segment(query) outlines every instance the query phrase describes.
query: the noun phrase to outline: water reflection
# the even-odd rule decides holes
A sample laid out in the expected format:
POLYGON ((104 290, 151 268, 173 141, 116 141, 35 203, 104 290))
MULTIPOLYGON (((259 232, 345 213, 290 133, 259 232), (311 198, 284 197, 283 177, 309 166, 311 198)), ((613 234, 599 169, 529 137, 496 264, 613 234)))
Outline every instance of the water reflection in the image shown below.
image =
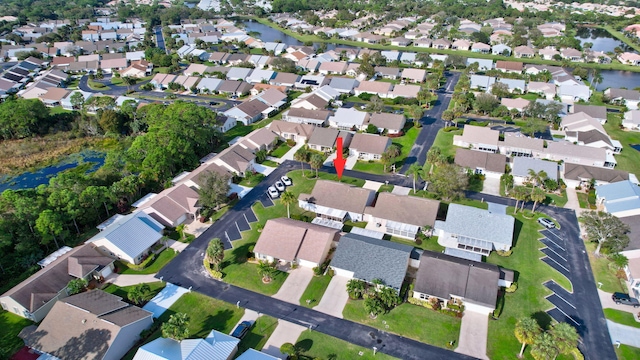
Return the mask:
POLYGON ((628 47, 626 44, 615 38, 606 30, 598 28, 593 28, 579 27, 576 31, 576 37, 580 42, 583 47, 586 42, 592 43, 591 49, 595 51, 608 52, 614 52, 615 47, 620 47, 623 51, 627 51, 628 47))

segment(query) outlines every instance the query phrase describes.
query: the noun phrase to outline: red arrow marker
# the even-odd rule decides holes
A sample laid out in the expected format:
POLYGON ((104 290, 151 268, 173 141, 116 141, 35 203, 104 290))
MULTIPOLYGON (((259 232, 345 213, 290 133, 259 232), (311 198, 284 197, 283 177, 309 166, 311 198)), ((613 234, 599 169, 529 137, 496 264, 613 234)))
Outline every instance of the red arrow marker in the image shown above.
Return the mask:
POLYGON ((337 139, 337 144, 336 157, 334 160, 334 166, 336 170, 339 181, 341 179, 346 162, 346 159, 343 158, 343 140, 340 136, 337 139))

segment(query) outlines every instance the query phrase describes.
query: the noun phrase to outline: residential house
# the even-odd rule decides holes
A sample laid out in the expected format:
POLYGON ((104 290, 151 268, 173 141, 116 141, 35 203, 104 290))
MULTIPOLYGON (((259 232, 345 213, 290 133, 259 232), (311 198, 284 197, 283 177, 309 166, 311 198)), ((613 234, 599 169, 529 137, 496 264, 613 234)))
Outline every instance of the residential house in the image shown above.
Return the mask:
POLYGON ((349 220, 354 222, 363 221, 365 208, 373 204, 376 193, 375 191, 354 186, 348 184, 324 180, 318 180, 310 194, 301 193, 298 198, 298 204, 302 209, 316 213, 316 216, 325 219, 341 222, 349 220))
POLYGON ((396 194, 385 192, 379 193, 374 206, 367 206, 365 209, 365 220, 370 224, 366 227, 377 231, 381 231, 387 234, 413 240, 420 231, 425 231, 433 228, 440 204, 439 201, 417 197, 396 194))
POLYGON ((341 108, 343 107, 337 109, 333 115, 329 117, 329 126, 332 127, 344 130, 351 130, 355 129, 360 130, 365 130, 367 125, 370 114, 368 113, 359 111, 354 108, 341 108))
POLYGON ((493 178, 500 178, 501 175, 505 173, 505 168, 507 163, 507 159, 505 155, 488 152, 471 150, 462 148, 457 148, 454 163, 459 166, 472 171, 476 174, 481 174, 493 178))
POLYGON ((554 161, 563 161, 567 163, 571 163, 592 166, 596 166, 608 168, 613 168, 617 163, 612 153, 603 148, 598 148, 576 145, 567 141, 555 141, 551 142, 548 142, 547 148, 543 151, 543 158, 544 158, 554 161))
POLYGON ((629 180, 625 180, 608 184, 596 186, 595 189, 598 204, 602 206, 605 211, 619 218, 621 218, 640 215, 640 187, 629 180))
POLYGON ((354 79, 338 77, 332 77, 328 86, 335 90, 341 94, 349 94, 353 93, 354 89, 359 85, 359 81, 354 79))
POLYGON ((256 349, 249 348, 239 356, 235 359, 240 360, 278 360, 281 359, 267 354, 263 352, 255 350, 256 349))
POLYGON ((265 82, 267 83, 274 77, 276 73, 272 70, 254 69, 246 78, 245 80, 250 83, 261 83, 265 82))
POLYGON ((533 93, 538 94, 544 96, 548 100, 553 100, 556 94, 556 85, 552 83, 541 82, 529 81, 527 85, 527 93, 533 93))
POLYGON ((546 178, 556 181, 558 181, 559 166, 556 162, 529 157, 517 156, 512 159, 512 169, 511 173, 515 184, 520 185, 530 181, 530 170, 537 174, 543 171, 546 175, 546 178))
POLYGON ((332 114, 330 111, 324 110, 310 110, 303 108, 292 108, 283 113, 282 119, 285 121, 304 124, 309 124, 319 126, 324 126, 332 114))
POLYGON ((400 76, 400 68, 381 66, 376 66, 374 69, 377 75, 381 77, 381 78, 394 80, 399 78, 400 76))
POLYGON ((498 152, 499 131, 486 127, 473 126, 469 125, 465 125, 463 129, 463 135, 454 135, 453 141, 453 145, 465 148, 471 148, 478 151, 492 152, 494 153, 498 152))
POLYGON ((622 125, 625 129, 634 130, 640 130, 640 110, 632 110, 624 113, 624 116, 622 120, 622 125))
POLYGON ((224 80, 219 79, 215 78, 202 78, 196 87, 199 92, 202 93, 214 93, 218 91, 218 89, 224 81, 224 80))
POLYGON ((194 359, 200 357, 212 359, 229 360, 233 359, 238 349, 239 339, 212 329, 211 332, 203 339, 186 339, 179 341, 170 338, 160 337, 152 341, 141 346, 136 353, 133 360, 173 360, 194 359))
POLYGON ((390 40, 392 46, 398 46, 405 47, 410 45, 412 41, 411 40, 404 37, 397 37, 390 40))
POLYGON ((445 247, 445 253, 455 256, 477 261, 481 261, 482 256, 488 256, 492 250, 501 251, 508 251, 512 245, 515 220, 512 216, 501 213, 494 213, 488 210, 457 204, 449 204, 445 221, 436 220, 434 227, 440 245, 445 247))
POLYGON ((582 52, 578 50, 571 48, 566 48, 562 50, 561 49, 560 56, 564 59, 566 59, 573 62, 581 62, 583 61, 582 52))
POLYGON ((393 289, 399 292, 406 275, 409 264, 409 259, 414 247, 351 233, 347 233, 341 237, 330 265, 336 276, 358 279, 372 284, 379 281, 385 286, 393 289))
POLYGON ((254 97, 254 99, 258 100, 262 102, 272 108, 278 110, 282 108, 287 102, 287 95, 280 91, 274 88, 270 88, 254 97))
POLYGON ((67 286, 70 280, 81 278, 90 280, 103 278, 109 276, 114 268, 114 259, 103 255, 90 245, 82 245, 72 249, 66 246, 62 247, 39 262, 41 269, 0 296, 0 304, 3 310, 36 322, 42 321, 52 308, 56 301, 68 297, 67 286))
POLYGON ((530 101, 522 98, 502 98, 501 101, 501 105, 506 107, 509 111, 514 109, 521 113, 525 110, 525 109, 530 103, 530 101))
POLYGON ((506 45, 502 44, 496 44, 498 45, 493 45, 491 48, 491 54, 496 55, 511 56, 512 50, 512 48, 506 45))
POLYGON ((224 115, 230 118, 233 118, 245 125, 249 125, 269 115, 269 114, 275 110, 268 105, 261 101, 257 99, 251 99, 253 100, 246 101, 224 112, 224 115))
POLYGON ((66 97, 70 93, 67 89, 53 87, 48 89, 45 93, 40 96, 40 100, 47 106, 50 107, 59 106, 62 99, 66 97))
POLYGON ((564 102, 571 103, 579 101, 588 101, 591 96, 592 92, 589 86, 579 83, 573 82, 572 83, 560 84, 557 89, 557 96, 564 102))
POLYGON ((503 141, 498 141, 499 152, 511 157, 543 157, 544 144, 545 142, 541 139, 528 137, 520 133, 515 133, 505 132, 503 141))
POLYGON ((339 239, 339 230, 306 222, 285 218, 267 220, 254 248, 255 257, 260 260, 271 262, 277 261, 281 264, 299 265, 309 268, 318 267, 325 261, 334 241, 339 239))
POLYGON ((405 116, 401 114, 381 113, 371 113, 369 119, 369 124, 375 125, 380 133, 387 131, 388 134, 393 135, 398 135, 402 134, 406 121, 405 116))
POLYGON ((253 167, 255 164, 255 154, 238 144, 235 144, 224 150, 215 157, 212 162, 223 168, 233 174, 244 177, 247 172, 253 171, 253 167))
POLYGON ((617 170, 600 167, 583 165, 579 164, 565 163, 562 167, 563 172, 562 176, 567 186, 573 187, 589 185, 592 180, 596 180, 596 184, 607 184, 630 179, 630 174, 624 171, 617 170))
POLYGON ((116 58, 118 59, 101 60, 100 65, 100 66, 105 73, 112 73, 115 69, 115 71, 119 71, 124 69, 128 67, 128 60, 125 58, 116 58))
POLYGON ((600 121, 585 113, 586 112, 579 111, 568 115, 562 118, 560 125, 560 128, 566 132, 572 132, 570 131, 580 132, 592 130, 597 130, 601 132, 607 134, 603 127, 600 121))
POLYGON ((353 134, 349 132, 331 128, 316 127, 310 137, 308 143, 308 145, 311 149, 327 153, 333 152, 336 145, 336 139, 340 136, 343 140, 343 148, 347 148, 350 146, 353 136, 353 134))
POLYGON ((616 154, 620 153, 622 149, 622 145, 619 141, 611 139, 606 133, 603 133, 598 130, 593 129, 593 130, 584 131, 566 132, 565 140, 572 142, 578 145, 592 147, 603 148, 616 154))
POLYGON ((199 195, 195 190, 183 184, 181 184, 166 189, 161 192, 149 202, 145 203, 141 210, 162 224, 169 227, 175 227, 191 219, 195 219, 200 209, 198 201, 199 195))
POLYGON ((634 90, 623 89, 613 88, 609 88, 604 91, 605 97, 610 101, 615 104, 622 105, 626 106, 629 110, 638 110, 638 105, 640 102, 640 91, 634 90))
POLYGON ((638 246, 637 248, 638 238, 637 234, 639 230, 637 224, 640 224, 640 217, 636 216, 637 217, 631 217, 623 218, 622 221, 626 223, 628 219, 633 219, 634 221, 630 226, 631 231, 630 234, 630 240, 631 238, 629 249, 626 249, 621 253, 629 259, 628 264, 623 268, 627 277, 627 285, 629 290, 629 294, 639 300, 640 300, 640 257, 638 257, 638 246))
POLYGON ((279 72, 277 72, 275 77, 269 81, 271 84, 276 85, 290 87, 288 88, 294 87, 295 83, 299 81, 300 77, 299 75, 291 73, 279 72))
POLYGON ((138 60, 136 61, 132 61, 130 66, 124 69, 119 72, 121 77, 125 77, 142 78, 150 74, 153 68, 153 64, 143 60, 138 60))
POLYGON ((523 63, 510 61, 502 61, 500 60, 496 62, 495 69, 498 70, 505 72, 514 73, 522 73, 523 67, 523 63))
POLYGON ((489 54, 491 51, 491 46, 487 44, 479 42, 472 43, 471 50, 473 52, 485 54, 489 54))
POLYGON ((149 214, 142 211, 138 211, 120 218, 116 220, 97 234, 85 242, 85 244, 90 244, 100 251, 104 255, 117 258, 132 264, 138 264, 143 261, 150 252, 152 247, 158 243, 163 237, 162 233, 165 226, 156 220, 149 214))
POLYGON ((489 90, 493 85, 496 81, 496 78, 494 77, 483 75, 477 75, 473 74, 470 78, 470 88, 473 89, 477 89, 483 91, 489 91, 489 90))
POLYGON ((401 77, 405 81, 417 83, 421 83, 425 81, 427 72, 424 69, 406 68, 402 70, 401 77))
POLYGON ((501 83, 506 85, 509 92, 510 93, 524 93, 526 85, 525 81, 523 80, 517 79, 513 79, 501 78, 496 81, 496 83, 501 83))
POLYGON ((445 303, 463 304, 466 311, 481 313, 487 316, 495 310, 501 281, 513 281, 513 271, 501 269, 495 265, 461 258, 431 251, 425 250, 420 257, 420 264, 416 275, 416 279, 413 290, 413 297, 422 300, 429 300, 433 297, 445 303))
POLYGON ((354 90, 354 94, 357 96, 364 93, 372 94, 377 96, 381 98, 387 98, 389 93, 394 89, 392 84, 387 82, 371 81, 362 81, 354 90))
POLYGON ((29 326, 22 330, 19 335, 24 341, 26 346, 46 358, 66 359, 73 358, 84 359, 117 360, 122 358, 137 342, 142 331, 148 329, 153 324, 152 313, 122 301, 121 297, 99 290, 91 290, 68 297, 57 302, 43 321, 38 326, 34 325, 29 326))
POLYGON ((406 85, 398 84, 394 86, 392 91, 388 95, 389 98, 403 97, 406 98, 416 98, 421 89, 420 85, 412 85, 410 84, 406 85))
POLYGON ((267 128, 260 128, 253 131, 237 143, 241 146, 249 150, 255 154, 256 152, 264 150, 265 151, 271 151, 274 147, 278 140, 278 135, 274 132, 267 128))
POLYGON ((399 61, 400 57, 400 52, 396 51, 381 51, 380 53, 382 57, 386 59, 387 62, 399 61))
POLYGON ((456 50, 469 51, 471 44, 469 41, 462 39, 458 39, 460 40, 455 40, 451 45, 451 49, 456 50))
POLYGON ((373 134, 357 133, 354 136, 349 148, 350 152, 350 156, 356 156, 359 160, 363 160, 367 161, 372 160, 379 160, 382 158, 382 154, 388 149, 392 142, 390 138, 373 134))
POLYGON ((451 47, 452 43, 449 41, 445 39, 437 39, 432 42, 431 47, 437 49, 441 50, 444 49, 448 49, 451 47))
POLYGON ((340 75, 345 74, 348 65, 347 62, 337 61, 336 62, 330 61, 326 61, 321 63, 318 69, 318 72, 323 75, 340 75))
POLYGON ((249 93, 252 87, 249 83, 243 81, 231 80, 224 80, 218 87, 217 91, 220 93, 230 95, 241 96, 245 95, 249 93))
POLYGON ((539 55, 545 60, 555 60, 555 56, 560 54, 561 53, 554 48, 552 47, 547 47, 538 51, 539 55))
POLYGON ((290 108, 303 108, 309 110, 318 110, 325 109, 329 104, 329 102, 315 93, 311 93, 307 96, 299 97, 291 103, 290 108))
POLYGON ((301 124, 295 123, 279 120, 273 120, 268 126, 269 130, 273 131, 275 133, 283 139, 288 140, 292 140, 296 142, 306 143, 311 137, 315 127, 313 125, 305 124, 301 124))

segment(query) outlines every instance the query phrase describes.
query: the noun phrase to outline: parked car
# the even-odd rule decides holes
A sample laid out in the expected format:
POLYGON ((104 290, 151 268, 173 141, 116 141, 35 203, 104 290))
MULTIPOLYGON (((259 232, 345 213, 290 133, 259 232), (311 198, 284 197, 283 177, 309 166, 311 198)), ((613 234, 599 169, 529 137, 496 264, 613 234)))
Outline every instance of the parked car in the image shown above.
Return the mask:
POLYGON ((273 186, 270 186, 267 191, 268 194, 271 199, 275 199, 279 197, 279 193, 277 189, 273 186))
POLYGON ((236 338, 241 339, 246 335, 250 328, 251 328, 252 324, 250 321, 243 321, 238 325, 232 333, 231 335, 236 338))
POLYGON ((285 175, 286 176, 282 176, 281 179, 282 183, 286 186, 290 186, 292 185, 292 181, 289 177, 285 175))
POLYGON ((638 301, 638 299, 631 297, 627 294, 622 293, 618 292, 615 292, 612 296, 612 300, 617 304, 622 304, 632 306, 636 308, 640 307, 640 301, 638 301))
POLYGON ((281 181, 277 181, 274 185, 277 190, 281 192, 285 191, 286 187, 285 186, 281 181))
POLYGON ((218 103, 214 101, 210 101, 209 104, 210 106, 214 106, 218 104, 218 103))
POLYGON ((555 223, 549 219, 541 217, 537 219, 538 223, 547 228, 552 229, 550 228, 555 228, 555 223))

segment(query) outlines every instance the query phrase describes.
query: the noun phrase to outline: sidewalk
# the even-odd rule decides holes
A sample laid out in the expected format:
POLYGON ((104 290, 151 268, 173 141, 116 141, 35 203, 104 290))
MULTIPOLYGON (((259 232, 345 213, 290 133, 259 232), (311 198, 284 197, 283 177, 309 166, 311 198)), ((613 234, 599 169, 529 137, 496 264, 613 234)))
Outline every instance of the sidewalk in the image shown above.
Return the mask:
POLYGON ((158 318, 181 297, 185 293, 189 292, 189 290, 173 284, 167 283, 164 289, 163 289, 143 307, 143 309, 152 312, 154 317, 158 318))
POLYGON ((111 283, 120 287, 136 285, 142 283, 150 283, 159 281, 155 276, 156 274, 133 275, 121 274, 117 274, 113 273, 105 279, 105 283, 111 283))
POLYGON ((564 208, 567 208, 572 209, 576 211, 576 215, 579 216, 583 209, 580 208, 578 199, 577 194, 575 189, 567 186, 566 191, 568 200, 566 204, 565 203, 564 208))

